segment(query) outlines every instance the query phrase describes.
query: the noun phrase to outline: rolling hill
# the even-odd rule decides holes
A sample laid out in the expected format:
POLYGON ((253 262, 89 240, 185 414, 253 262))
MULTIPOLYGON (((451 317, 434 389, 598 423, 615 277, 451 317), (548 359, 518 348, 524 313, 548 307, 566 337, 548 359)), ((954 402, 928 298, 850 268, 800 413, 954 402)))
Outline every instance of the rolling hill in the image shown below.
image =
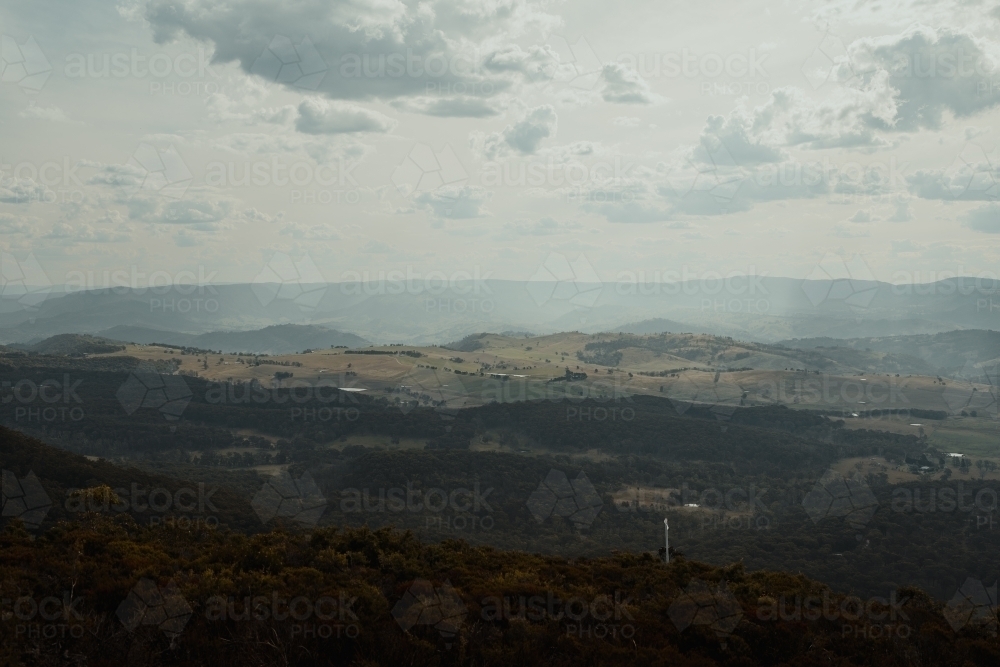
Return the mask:
POLYGON ((292 354, 309 349, 325 349, 336 346, 359 347, 367 345, 368 341, 355 335, 315 325, 284 324, 271 326, 256 330, 244 331, 218 331, 199 334, 190 334, 133 327, 121 326, 103 331, 102 335, 110 339, 141 344, 161 343, 174 346, 221 351, 225 353, 292 354))
POLYGON ((958 330, 933 334, 904 335, 840 339, 824 337, 780 341, 780 345, 801 350, 812 350, 824 355, 839 357, 853 353, 890 355, 907 360, 916 368, 913 359, 922 360, 926 365, 926 372, 965 378, 982 377, 984 366, 1000 364, 1000 332, 992 330, 958 330))

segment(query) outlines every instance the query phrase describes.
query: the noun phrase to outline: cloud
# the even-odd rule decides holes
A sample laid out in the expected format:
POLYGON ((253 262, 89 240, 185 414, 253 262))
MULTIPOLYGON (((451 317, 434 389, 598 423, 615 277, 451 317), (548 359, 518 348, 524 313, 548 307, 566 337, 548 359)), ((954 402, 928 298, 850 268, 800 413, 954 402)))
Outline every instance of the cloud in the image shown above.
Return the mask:
POLYGON ((965 128, 964 133, 965 138, 967 141, 971 141, 976 138, 987 134, 991 131, 991 127, 982 127, 970 126, 965 128))
POLYGON ((1000 148, 989 152, 975 144, 967 144, 947 169, 919 170, 906 179, 910 192, 921 198, 930 199, 968 201, 997 201, 1000 197, 1000 148))
POLYGON ((867 228, 841 223, 837 223, 832 228, 830 234, 832 236, 843 238, 866 238, 871 236, 871 232, 867 228))
POLYGON ((504 236, 547 236, 570 231, 576 231, 582 228, 578 223, 560 223, 551 217, 547 216, 536 221, 520 220, 512 222, 508 222, 503 225, 504 236))
POLYGON ((602 98, 608 102, 623 104, 642 104, 647 105, 660 101, 660 97, 651 92, 649 85, 635 70, 621 63, 609 63, 604 65, 600 75, 604 85, 602 92, 602 98))
POLYGON ((992 203, 972 210, 962 215, 961 219, 968 228, 981 232, 995 234, 1000 234, 1000 204, 996 203, 992 203))
POLYGON ((81 125, 84 123, 72 119, 67 116, 64 111, 55 105, 47 106, 36 105, 33 101, 27 108, 18 113, 18 117, 51 121, 75 125, 81 125))
POLYGON ((0 213, 0 231, 4 234, 16 234, 31 235, 35 226, 26 219, 22 217, 4 213, 0 213))
POLYGON ((886 219, 891 222, 906 222, 914 219, 910 210, 908 201, 902 200, 902 199, 897 203, 895 211, 886 219))
POLYGON ((90 185, 103 185, 131 190, 138 189, 142 184, 145 172, 139 167, 128 164, 101 164, 89 163, 84 166, 97 167, 97 171, 85 182, 90 185))
POLYGON ((479 134, 473 135, 473 145, 488 160, 492 161, 516 153, 523 155, 529 155, 537 152, 543 139, 556 134, 558 117, 553 106, 548 104, 524 110, 518 122, 506 126, 503 131, 491 133, 487 135, 479 134))
POLYGON ((124 203, 128 211, 129 219, 142 222, 175 225, 184 225, 200 231, 216 231, 224 227, 221 223, 228 219, 237 219, 242 213, 238 201, 220 196, 211 192, 202 193, 190 191, 185 199, 171 200, 156 196, 130 196, 124 203))
POLYGON ((241 212, 239 216, 242 221, 251 223, 260 222, 270 223, 276 221, 284 214, 279 214, 276 219, 261 211, 253 207, 251 207, 241 212))
POLYGON ((426 95, 429 86, 453 90, 458 86, 489 92, 487 97, 502 94, 523 77, 510 58, 495 57, 484 67, 482 45, 507 41, 534 29, 548 30, 560 20, 544 11, 544 4, 515 0, 497 3, 460 0, 430 0, 426 2, 385 2, 381 0, 360 0, 348 4, 323 0, 303 0, 290 5, 276 0, 152 0, 145 13, 157 43, 165 43, 186 35, 196 40, 209 42, 214 46, 213 63, 236 62, 242 70, 294 90, 310 89, 333 100, 392 100, 426 95))
POLYGON ((913 131, 921 128, 940 129, 945 110, 960 118, 967 117, 1000 104, 1000 96, 981 94, 981 86, 987 84, 1000 61, 1000 49, 996 43, 947 26, 936 29, 916 24, 898 35, 858 39, 849 46, 850 68, 861 73, 861 81, 866 86, 884 75, 895 102, 895 113, 891 119, 882 118, 883 128, 898 131, 913 131))
POLYGON ((860 223, 867 223, 872 222, 872 215, 870 210, 858 210, 854 215, 849 218, 849 222, 860 223))
POLYGON ((359 252, 366 254, 389 254, 393 249, 387 244, 383 242, 375 240, 370 240, 359 248, 359 252))
POLYGON ((612 125, 619 127, 635 127, 639 125, 641 121, 641 119, 637 117, 625 116, 619 116, 612 119, 612 125))
POLYGON ((493 193, 478 186, 471 186, 467 185, 462 187, 450 186, 443 187, 432 191, 419 193, 414 197, 414 201, 440 218, 455 219, 470 219, 484 216, 489 214, 485 206, 492 198, 493 193))
POLYGON ((601 215, 610 223, 651 223, 669 221, 676 218, 677 200, 671 201, 672 191, 665 197, 663 191, 658 189, 649 174, 639 173, 631 178, 611 179, 604 183, 595 183, 576 189, 573 193, 573 198, 580 202, 584 210, 601 215))
POLYGON ((42 238, 73 243, 102 243, 125 242, 132 240, 126 228, 110 229, 95 229, 92 225, 75 223, 71 225, 63 222, 55 224, 51 230, 42 238))
MULTIPOLYGON (((848 148, 875 150, 895 145, 884 135, 928 129, 941 129, 946 111, 957 117, 969 117, 1000 104, 1000 96, 982 94, 982 86, 989 85, 990 75, 1000 63, 1000 47, 997 43, 946 27, 937 29, 916 25, 899 34, 855 40, 848 48, 849 55, 835 66, 833 77, 843 85, 821 101, 807 96, 794 86, 774 90, 766 103, 750 110, 741 105, 723 120, 709 118, 710 131, 727 140, 737 161, 740 144, 765 153, 757 159, 764 162, 767 149, 797 146, 813 149, 848 148)), ((973 137, 982 131, 978 128, 970 128, 973 137)), ((753 152, 744 159, 754 160, 753 152)))
POLYGON ((299 132, 316 135, 327 135, 363 132, 372 132, 383 133, 391 131, 396 126, 396 121, 380 113, 352 104, 337 102, 330 102, 319 99, 307 99, 298 106, 299 115, 295 122, 295 127, 299 132))
POLYGON ((56 193, 45 186, 30 179, 9 177, 5 179, 0 172, 0 203, 15 204, 27 204, 41 202, 56 202, 56 193))
POLYGON ((330 241, 343 239, 338 230, 331 225, 324 223, 312 225, 303 223, 290 223, 282 227, 280 234, 284 236, 289 236, 297 240, 330 241))
POLYGON ((697 158, 703 162, 708 158, 701 148, 709 138, 714 137, 722 142, 733 163, 741 165, 751 165, 770 162, 781 162, 785 157, 784 151, 775 146, 767 145, 766 141, 770 138, 763 133, 755 132, 756 118, 744 109, 738 108, 727 117, 719 116, 710 116, 702 133, 697 158))
POLYGON ((891 240, 892 253, 912 253, 919 252, 924 249, 923 245, 915 243, 910 239, 891 240))
POLYGON ((498 72, 514 72, 522 75, 529 81, 549 81, 557 78, 560 74, 560 70, 568 66, 561 63, 559 54, 549 45, 535 45, 524 50, 517 44, 505 45, 490 53, 483 60, 483 67, 489 71, 498 72))
POLYGON ((482 118, 496 116, 503 112, 503 105, 496 102, 472 96, 452 96, 450 97, 422 97, 392 101, 392 106, 400 110, 438 117, 461 117, 482 118))
POLYGON ((841 89, 827 99, 818 101, 804 95, 800 89, 788 87, 776 89, 765 104, 749 110, 740 105, 723 121, 709 119, 709 126, 716 125, 716 130, 734 142, 734 156, 740 152, 740 143, 746 143, 743 159, 765 161, 778 155, 781 147, 801 146, 812 149, 840 148, 876 149, 891 146, 891 142, 879 136, 876 130, 887 127, 894 117, 896 108, 892 90, 887 85, 887 74, 873 79, 868 87, 861 89, 841 89))

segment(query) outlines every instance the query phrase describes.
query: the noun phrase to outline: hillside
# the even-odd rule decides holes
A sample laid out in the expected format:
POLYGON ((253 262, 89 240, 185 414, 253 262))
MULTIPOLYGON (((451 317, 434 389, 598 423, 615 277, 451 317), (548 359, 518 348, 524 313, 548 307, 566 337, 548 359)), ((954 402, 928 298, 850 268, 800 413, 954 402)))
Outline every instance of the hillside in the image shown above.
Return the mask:
POLYGON ((216 331, 196 335, 121 326, 103 331, 102 335, 115 340, 143 344, 161 343, 174 346, 210 350, 218 350, 225 353, 292 354, 309 349, 326 349, 337 346, 356 347, 367 345, 368 341, 355 335, 338 331, 315 325, 284 324, 248 331, 216 331))
POLYGON ((778 343, 791 348, 820 351, 826 355, 840 355, 849 351, 895 355, 905 358, 918 358, 924 361, 931 372, 956 377, 981 377, 985 366, 1000 364, 1000 331, 988 330, 958 330, 933 334, 837 339, 827 337, 785 340, 778 343))
MULTIPOLYGON (((15 530, 0 535, 6 581, 16 581, 21 593, 38 600, 73 598, 73 614, 64 624, 67 636, 58 643, 26 632, 5 639, 0 655, 10 665, 27 656, 44 665, 57 663, 175 665, 208 664, 220 666, 262 664, 455 666, 460 665, 744 665, 748 664, 843 665, 932 664, 947 667, 993 664, 1000 658, 989 619, 959 597, 946 605, 913 588, 887 591, 885 597, 854 601, 796 573, 745 571, 739 563, 715 568, 674 554, 668 565, 649 553, 574 560, 470 546, 460 540, 426 545, 407 532, 323 529, 305 533, 277 530, 250 538, 212 530, 140 529, 131 522, 95 519, 70 524, 35 542, 15 530), (805 601, 827 610, 815 616, 805 601)), ((969 583, 969 595, 978 595, 977 582, 969 583)))
POLYGON ((916 656, 934 665, 993 664, 997 659, 995 590, 994 531, 970 531, 944 512, 919 517, 888 510, 893 489, 875 488, 876 511, 859 544, 847 522, 829 516, 814 527, 800 507, 779 507, 794 486, 782 487, 781 476, 737 476, 732 465, 680 466, 621 458, 582 467, 564 460, 472 452, 394 451, 360 448, 292 465, 289 478, 260 478, 252 503, 230 488, 174 479, 68 454, 0 427, 5 522, 0 537, 4 584, 42 608, 46 600, 74 601, 59 641, 53 641, 51 620, 21 607, 0 620, 5 635, 0 661, 105 665, 141 662, 151 665, 281 663, 310 654, 309 664, 395 664, 404 653, 412 665, 510 664, 551 664, 554 655, 573 663, 597 659, 600 664, 742 665, 746 664, 859 665, 911 664, 916 656), (584 485, 596 485, 596 514, 582 522, 557 507, 548 516, 542 492, 567 468, 579 496, 584 485), (715 507, 704 499, 717 488, 735 488, 767 500, 715 507), (641 505, 669 487, 698 500, 700 508, 641 505), (283 488, 297 509, 271 518, 263 492, 283 488), (919 564, 942 538, 955 543, 947 562, 929 570, 919 564), (306 469, 316 477, 313 496, 323 517, 302 517, 306 469), (616 538, 613 550, 559 555, 572 543, 583 545, 616 538), (377 509, 396 488, 407 489, 402 511, 377 509), (670 520, 671 562, 661 562, 664 512, 670 520), (444 512, 428 509, 435 494, 453 492, 444 512), (454 501, 456 492, 468 495, 468 508, 454 501), (931 594, 910 578, 919 573, 931 594))
MULTIPOLYGON (((248 499, 229 485, 209 485, 207 489, 194 483, 148 472, 131 466, 119 466, 95 457, 89 458, 50 446, 16 431, 0 426, 0 466, 5 471, 4 485, 9 484, 9 474, 22 481, 31 473, 39 480, 44 501, 49 503, 41 525, 47 528, 62 520, 72 520, 79 514, 74 490, 106 485, 118 491, 127 504, 114 514, 128 514, 141 525, 151 526, 183 516, 191 520, 209 521, 213 524, 248 531, 259 529, 259 523, 254 520, 248 499), (153 489, 165 489, 175 498, 180 491, 190 489, 192 500, 209 499, 194 512, 185 512, 169 503, 163 512, 146 507, 145 496, 153 489), (143 498, 129 495, 136 489, 143 489, 143 498)), ((4 523, 17 515, 11 508, 4 512, 4 523)))
POLYGON ((46 355, 62 355, 79 356, 97 354, 106 354, 125 350, 125 346, 118 341, 107 338, 91 336, 84 334, 60 334, 29 345, 14 345, 10 348, 46 355))

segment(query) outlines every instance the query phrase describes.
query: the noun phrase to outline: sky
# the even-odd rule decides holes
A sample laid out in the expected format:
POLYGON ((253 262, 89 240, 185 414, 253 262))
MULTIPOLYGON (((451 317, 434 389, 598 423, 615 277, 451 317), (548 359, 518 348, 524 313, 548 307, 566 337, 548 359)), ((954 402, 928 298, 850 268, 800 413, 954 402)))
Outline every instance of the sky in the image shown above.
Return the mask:
POLYGON ((156 282, 250 282, 274 270, 278 256, 310 271, 305 277, 337 283, 396 271, 523 280, 549 276, 547 267, 570 267, 604 281, 741 273, 802 278, 844 270, 850 277, 917 284, 955 275, 996 276, 1000 268, 1000 5, 992 1, 641 1, 385 0, 53 0, 0 3, 0 280, 101 287, 156 282))

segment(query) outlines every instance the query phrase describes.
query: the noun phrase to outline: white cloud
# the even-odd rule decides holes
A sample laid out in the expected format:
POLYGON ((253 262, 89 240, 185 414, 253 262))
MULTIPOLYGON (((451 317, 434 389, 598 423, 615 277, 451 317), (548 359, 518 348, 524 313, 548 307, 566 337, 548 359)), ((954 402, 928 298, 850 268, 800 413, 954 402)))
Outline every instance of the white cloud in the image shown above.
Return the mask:
POLYGON ((923 169, 906 178, 911 193, 921 198, 930 199, 965 201, 997 201, 1000 197, 1000 149, 987 150, 975 144, 967 144, 950 165, 943 169, 923 169))
POLYGON ((504 223, 503 228, 504 236, 546 236, 573 231, 578 231, 582 227, 577 223, 560 223, 549 215, 536 221, 520 220, 504 223))
POLYGON ((0 203, 13 204, 29 204, 43 202, 57 201, 57 194, 44 185, 27 178, 4 177, 0 172, 0 203))
POLYGON ((540 4, 515 0, 500 3, 471 0, 431 0, 427 2, 385 2, 381 0, 360 0, 349 3, 308 0, 290 5, 272 0, 153 0, 145 13, 159 44, 185 36, 213 43, 215 63, 236 62, 245 73, 254 73, 295 90, 306 87, 332 99, 351 100, 377 99, 390 100, 425 95, 429 87, 475 87, 494 96, 505 92, 513 83, 510 58, 492 58, 492 67, 483 66, 483 44, 510 40, 528 30, 549 30, 559 19, 545 12, 540 4), (279 65, 286 60, 302 69, 299 74, 261 66, 262 55, 279 65), (281 61, 274 54, 275 49, 289 52, 281 61))
POLYGON ((558 123, 558 117, 553 106, 547 104, 522 111, 518 121, 507 126, 500 132, 494 132, 487 135, 474 134, 472 138, 474 147, 488 160, 492 161, 513 154, 528 155, 536 153, 544 139, 555 136, 558 123))
MULTIPOLYGON (((782 147, 801 146, 812 149, 835 148, 877 149, 890 146, 891 142, 878 135, 877 130, 886 128, 895 116, 896 108, 892 90, 888 87, 886 74, 872 78, 868 86, 862 89, 839 89, 828 99, 818 101, 804 95, 801 90, 793 87, 780 88, 774 91, 766 103, 751 110, 740 105, 724 121, 714 120, 719 132, 734 142, 734 157, 739 154, 752 161, 767 161, 768 156, 775 159, 782 147), (747 150, 741 151, 739 147, 745 144, 747 150)), ((710 119, 710 129, 714 122, 710 119)))
POLYGON ((342 236, 336 228, 329 224, 308 224, 295 222, 284 225, 279 234, 298 240, 325 241, 341 240, 342 236))
POLYGON ((492 198, 493 193, 480 187, 467 185, 458 187, 454 186, 446 186, 432 191, 419 193, 414 197, 414 201, 440 218, 455 219, 467 219, 480 217, 490 214, 484 207, 492 198))
POLYGON ((373 240, 369 240, 359 248, 359 252, 366 254, 389 254, 393 249, 387 244, 381 241, 373 240))
POLYGON ((119 227, 112 229, 100 229, 87 224, 77 224, 57 223, 43 238, 67 243, 116 243, 127 242, 131 240, 131 236, 127 227, 119 227))
POLYGON ((461 117, 484 118, 499 115, 503 110, 503 105, 499 101, 464 95, 443 97, 417 97, 408 99, 394 100, 391 105, 399 110, 439 117, 461 117))
POLYGON ((17 216, 10 214, 0 213, 0 232, 7 234, 20 234, 31 235, 37 225, 37 221, 31 222, 22 216, 17 216))
POLYGON ((995 234, 1000 234, 1000 204, 996 203, 990 203, 965 213, 961 217, 965 225, 971 229, 980 232, 995 234))
POLYGON ((913 219, 913 216, 910 210, 908 201, 901 199, 897 202, 895 211, 886 219, 891 222, 907 222, 913 219))
POLYGON ((202 231, 216 231, 228 226, 222 223, 229 219, 236 220, 240 215, 239 203, 234 199, 223 197, 212 191, 198 192, 195 188, 191 188, 184 199, 173 200, 157 196, 133 196, 126 199, 124 203, 128 211, 129 219, 142 222, 175 225, 183 225, 202 231))
POLYGON ((662 99, 651 91, 649 85, 635 70, 621 63, 607 63, 601 71, 601 77, 604 83, 602 91, 602 98, 608 102, 623 104, 652 104, 662 99))
POLYGON ((308 134, 323 135, 369 132, 385 133, 391 131, 396 126, 396 121, 382 114, 353 104, 326 101, 319 99, 307 99, 298 106, 299 115, 295 122, 297 131, 308 134))
POLYGON ((852 67, 863 72, 862 79, 868 85, 883 75, 895 101, 895 112, 892 118, 873 117, 872 122, 883 121, 885 130, 911 131, 921 128, 937 129, 941 127, 945 110, 960 118, 967 117, 1000 104, 1000 96, 982 94, 982 86, 990 81, 1000 62, 1000 48, 997 43, 948 27, 933 28, 923 25, 914 25, 898 35, 858 39, 849 46, 852 67))
POLYGON ((483 68, 495 72, 515 72, 521 74, 529 81, 547 81, 555 79, 566 66, 560 62, 560 55, 549 45, 534 45, 525 50, 516 44, 507 44, 488 54, 483 60, 483 68))
POLYGON ((69 118, 63 110, 55 105, 46 106, 38 105, 33 102, 17 115, 22 118, 29 118, 69 124, 74 125, 82 125, 83 123, 69 118))

